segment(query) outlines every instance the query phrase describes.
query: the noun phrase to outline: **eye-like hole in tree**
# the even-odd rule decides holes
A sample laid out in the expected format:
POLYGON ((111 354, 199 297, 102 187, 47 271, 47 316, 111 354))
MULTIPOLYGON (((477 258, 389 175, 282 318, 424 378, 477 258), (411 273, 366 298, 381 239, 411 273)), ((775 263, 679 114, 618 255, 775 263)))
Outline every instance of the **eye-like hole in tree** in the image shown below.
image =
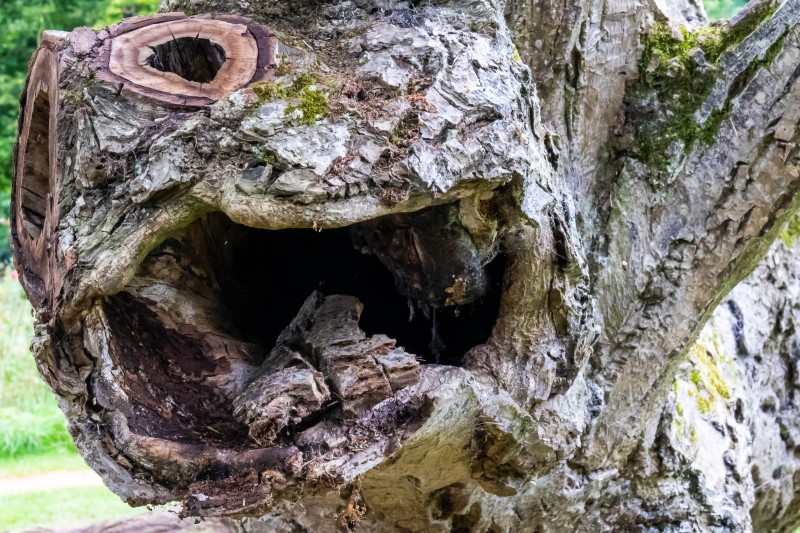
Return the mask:
POLYGON ((217 74, 226 60, 226 54, 222 47, 208 39, 196 37, 180 37, 152 47, 153 54, 147 58, 148 65, 162 72, 171 72, 189 81, 201 83, 208 83, 214 80, 217 74))
POLYGON ((165 242, 149 255, 125 290, 104 303, 105 327, 108 331, 108 353, 126 397, 116 402, 114 390, 103 390, 103 379, 98 379, 97 395, 105 406, 125 412, 133 432, 193 442, 198 441, 245 447, 256 446, 247 438, 247 429, 232 418, 232 401, 256 373, 284 328, 294 319, 304 301, 315 290, 327 295, 343 294, 357 297, 363 304, 360 326, 368 335, 385 334, 425 362, 458 365, 467 350, 488 340, 499 311, 505 258, 501 253, 486 266, 486 286, 480 297, 465 305, 443 307, 434 312, 411 311, 412 301, 398 291, 397 272, 393 272, 375 255, 365 254, 354 246, 354 236, 371 225, 316 231, 310 229, 260 230, 236 224, 221 214, 211 214, 165 242))
POLYGON ((49 142, 50 108, 49 94, 41 89, 34 100, 27 140, 24 150, 24 166, 21 181, 20 193, 21 197, 21 208, 26 229, 31 238, 38 238, 42 230, 47 210, 47 197, 49 189, 50 165, 49 142))

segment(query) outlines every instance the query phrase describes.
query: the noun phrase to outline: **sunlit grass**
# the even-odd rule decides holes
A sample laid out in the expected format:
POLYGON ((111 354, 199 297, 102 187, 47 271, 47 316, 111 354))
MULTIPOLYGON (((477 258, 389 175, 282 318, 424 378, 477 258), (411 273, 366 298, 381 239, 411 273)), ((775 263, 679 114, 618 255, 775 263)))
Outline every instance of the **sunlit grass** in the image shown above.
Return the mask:
POLYGON ((10 458, 59 450, 75 450, 66 429, 66 421, 56 402, 55 397, 40 377, 29 348, 32 332, 32 312, 21 287, 11 272, 0 272, 0 458, 10 458))
MULTIPOLYGON (((65 417, 58 407, 55 397, 40 376, 29 347, 33 331, 32 311, 17 280, 11 272, 0 270, 0 478, 6 478, 5 483, 13 483, 14 476, 58 470, 84 470, 88 469, 77 452, 66 429, 65 417)), ((104 486, 68 488, 44 492, 27 493, 0 497, 0 531, 47 525, 62 527, 85 525, 97 521, 131 515, 143 510, 130 508, 104 486)))
POLYGON ((129 507, 105 487, 77 487, 72 489, 64 489, 41 492, 36 492, 0 497, 0 531, 26 528, 33 526, 55 526, 62 528, 73 526, 87 525, 93 522, 141 513, 143 510, 129 507))
POLYGON ((41 473, 53 471, 72 470, 89 470, 89 468, 75 450, 66 449, 57 449, 45 453, 19 456, 12 458, 6 458, 0 459, 0 478, 6 478, 21 475, 41 473))

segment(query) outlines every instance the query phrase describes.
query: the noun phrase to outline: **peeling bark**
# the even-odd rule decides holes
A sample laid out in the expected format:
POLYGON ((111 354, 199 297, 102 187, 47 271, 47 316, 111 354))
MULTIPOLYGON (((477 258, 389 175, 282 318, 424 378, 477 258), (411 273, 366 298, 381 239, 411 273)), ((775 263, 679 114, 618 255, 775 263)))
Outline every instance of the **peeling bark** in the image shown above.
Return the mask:
POLYGON ((233 517, 244 531, 337 531, 482 531, 790 529, 794 523, 792 394, 794 369, 790 297, 784 294, 794 280, 787 251, 777 246, 754 274, 717 306, 755 267, 798 205, 797 129, 800 3, 753 3, 733 20, 706 28, 702 5, 691 2, 505 3, 493 2, 267 4, 221 0, 166 1, 159 16, 129 19, 107 29, 46 34, 30 65, 15 160, 13 240, 17 267, 37 314, 33 348, 41 373, 59 397, 80 452, 111 488, 132 505, 180 500, 184 516, 233 517), (786 379, 761 374, 764 361, 786 379))

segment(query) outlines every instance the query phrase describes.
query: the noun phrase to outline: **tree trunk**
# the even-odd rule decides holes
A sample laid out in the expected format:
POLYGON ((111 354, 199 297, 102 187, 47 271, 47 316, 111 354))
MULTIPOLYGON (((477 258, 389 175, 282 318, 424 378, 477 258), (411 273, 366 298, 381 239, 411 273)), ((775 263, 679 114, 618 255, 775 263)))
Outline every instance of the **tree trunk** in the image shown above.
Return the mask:
POLYGON ((238 527, 253 531, 485 531, 791 529, 800 517, 795 486, 795 395, 800 385, 795 327, 800 279, 789 249, 779 243, 744 283, 800 203, 797 139, 800 102, 800 1, 753 2, 733 19, 707 27, 702 5, 678 0, 554 3, 486 0, 424 3, 267 3, 229 0, 164 0, 160 16, 129 19, 101 31, 46 32, 31 63, 16 149, 12 233, 17 267, 37 315, 33 349, 40 371, 58 396, 78 448, 111 489, 133 505, 180 500, 184 515, 244 518, 238 527))

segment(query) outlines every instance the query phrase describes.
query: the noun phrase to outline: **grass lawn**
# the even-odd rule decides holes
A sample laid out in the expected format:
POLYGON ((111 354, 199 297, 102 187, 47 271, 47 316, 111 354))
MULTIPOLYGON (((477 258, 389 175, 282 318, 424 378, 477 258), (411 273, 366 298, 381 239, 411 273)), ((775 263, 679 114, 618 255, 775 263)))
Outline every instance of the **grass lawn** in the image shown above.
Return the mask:
POLYGON ((74 451, 74 447, 67 431, 65 418, 58 407, 55 397, 39 375, 29 347, 33 332, 32 310, 26 299, 21 286, 9 272, 0 269, 0 461, 28 455, 38 455, 60 451, 74 451))
MULTIPOLYGON (((17 530, 35 526, 68 527, 75 527, 88 525, 94 522, 146 512, 146 508, 131 508, 104 486, 95 487, 79 487, 37 492, 30 492, 16 495, 0 496, 0 531, 17 530)), ((61 470, 90 470, 76 451, 67 449, 59 449, 46 453, 0 459, 0 484, 15 476, 61 470)))
POLYGON ((89 470, 89 468, 77 453, 77 451, 67 450, 56 450, 52 452, 32 455, 25 455, 12 458, 0 459, 0 479, 7 477, 61 470, 89 470))
MULTIPOLYGON (((58 407, 54 396, 39 375, 29 348, 32 331, 32 311, 18 282, 0 267, 0 480, 21 475, 59 470, 88 470, 78 454, 66 429, 65 417, 58 407)), ((104 486, 60 489, 42 492, 31 492, 0 497, 0 531, 19 529, 37 526, 54 526, 63 527, 87 525, 93 522, 144 512, 144 508, 132 509, 104 486)))
POLYGON ((131 515, 147 511, 143 508, 133 509, 104 487, 79 487, 72 489, 65 489, 41 492, 36 492, 0 497, 0 531, 15 530, 34 526, 75 527, 90 524, 94 522, 131 515))

